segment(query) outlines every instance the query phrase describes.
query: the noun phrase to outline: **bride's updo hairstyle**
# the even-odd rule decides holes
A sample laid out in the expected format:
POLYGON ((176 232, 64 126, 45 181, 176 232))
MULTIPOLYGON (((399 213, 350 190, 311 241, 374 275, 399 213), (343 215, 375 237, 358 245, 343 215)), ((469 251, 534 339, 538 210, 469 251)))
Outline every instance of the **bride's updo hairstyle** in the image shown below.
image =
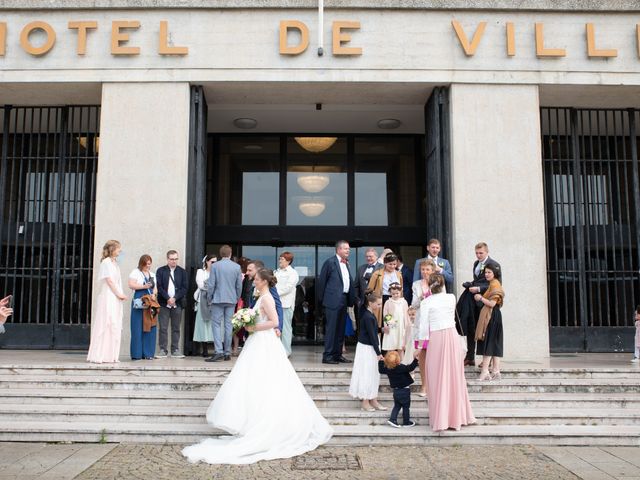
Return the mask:
POLYGON ((429 288, 433 294, 442 293, 445 283, 443 275, 436 273, 434 273, 429 276, 429 288))
POLYGON ((263 268, 263 269, 258 270, 256 274, 261 280, 264 280, 268 282, 269 288, 276 286, 277 280, 272 270, 267 269, 263 268))

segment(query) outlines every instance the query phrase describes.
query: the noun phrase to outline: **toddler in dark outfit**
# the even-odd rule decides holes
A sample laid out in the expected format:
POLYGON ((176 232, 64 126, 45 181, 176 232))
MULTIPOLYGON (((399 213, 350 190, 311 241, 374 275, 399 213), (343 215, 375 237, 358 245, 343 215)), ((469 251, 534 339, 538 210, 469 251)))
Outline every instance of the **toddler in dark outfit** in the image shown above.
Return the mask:
POLYGON ((379 361, 378 369, 380 374, 387 374, 393 393, 394 405, 389 419, 387 423, 391 426, 397 428, 414 426, 415 422, 410 420, 410 386, 414 381, 410 374, 418 365, 417 356, 420 350, 416 350, 414 359, 412 363, 408 365, 402 364, 398 352, 394 350, 386 353, 384 360, 379 361), (403 411, 403 425, 398 424, 397 418, 401 408, 403 411))

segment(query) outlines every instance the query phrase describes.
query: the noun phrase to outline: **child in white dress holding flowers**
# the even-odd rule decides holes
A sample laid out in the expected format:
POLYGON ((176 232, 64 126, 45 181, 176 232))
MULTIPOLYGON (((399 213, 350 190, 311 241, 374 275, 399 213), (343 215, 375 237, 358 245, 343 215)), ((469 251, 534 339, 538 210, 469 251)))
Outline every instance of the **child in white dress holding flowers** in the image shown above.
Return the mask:
POLYGON ((388 287, 391 297, 385 304, 383 310, 383 321, 385 328, 385 333, 382 344, 382 350, 387 351, 395 350, 400 352, 401 356, 405 348, 405 343, 406 323, 408 320, 408 305, 402 294, 402 286, 398 283, 393 283, 388 287))

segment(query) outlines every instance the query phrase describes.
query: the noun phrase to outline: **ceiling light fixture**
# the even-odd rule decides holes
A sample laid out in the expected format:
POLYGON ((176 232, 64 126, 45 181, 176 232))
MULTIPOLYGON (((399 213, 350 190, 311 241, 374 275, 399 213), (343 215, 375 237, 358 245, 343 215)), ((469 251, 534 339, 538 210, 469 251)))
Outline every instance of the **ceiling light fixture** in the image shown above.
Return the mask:
POLYGON ((325 151, 331 147, 336 141, 338 137, 294 137, 296 141, 301 147, 307 151, 314 153, 319 153, 325 151))
POLYGON ((386 118, 388 119, 380 119, 377 123, 378 128, 383 129, 395 129, 399 127, 402 123, 400 120, 391 118, 386 118))
POLYGON ((257 120, 256 120, 252 118, 237 118, 233 120, 233 122, 234 126, 241 129, 252 129, 256 127, 257 125, 257 120))
POLYGON ((313 174, 301 175, 297 177, 297 182, 301 189, 307 192, 312 193, 316 193, 320 192, 326 188, 330 184, 330 179, 328 175, 320 174, 313 174))
POLYGON ((310 217, 316 217, 323 213, 326 207, 326 205, 324 201, 316 199, 308 200, 299 202, 299 209, 305 216, 310 217))

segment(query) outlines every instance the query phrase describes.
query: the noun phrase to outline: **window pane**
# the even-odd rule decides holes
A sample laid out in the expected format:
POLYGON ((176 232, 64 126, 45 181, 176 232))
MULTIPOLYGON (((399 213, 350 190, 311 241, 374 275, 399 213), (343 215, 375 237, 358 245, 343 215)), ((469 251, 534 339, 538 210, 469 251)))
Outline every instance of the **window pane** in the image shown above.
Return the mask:
POLYGON ((416 190, 417 186, 416 155, 414 139, 393 137, 369 137, 355 139, 355 226, 410 226, 424 222, 422 213, 417 211, 419 207, 416 190))
POLYGON ((340 138, 328 149, 319 153, 314 153, 304 150, 293 138, 289 138, 287 147, 288 157, 287 184, 287 225, 347 225, 347 184, 346 161, 347 150, 346 139, 340 138))
POLYGON ((274 270, 277 267, 276 262, 276 248, 269 246, 242 246, 242 256, 243 256, 251 260, 260 260, 264 263, 266 268, 274 270))
POLYGON ((277 225, 279 221, 279 182, 280 160, 280 143, 278 137, 220 137, 220 152, 217 183, 218 188, 217 223, 229 225, 277 225))

